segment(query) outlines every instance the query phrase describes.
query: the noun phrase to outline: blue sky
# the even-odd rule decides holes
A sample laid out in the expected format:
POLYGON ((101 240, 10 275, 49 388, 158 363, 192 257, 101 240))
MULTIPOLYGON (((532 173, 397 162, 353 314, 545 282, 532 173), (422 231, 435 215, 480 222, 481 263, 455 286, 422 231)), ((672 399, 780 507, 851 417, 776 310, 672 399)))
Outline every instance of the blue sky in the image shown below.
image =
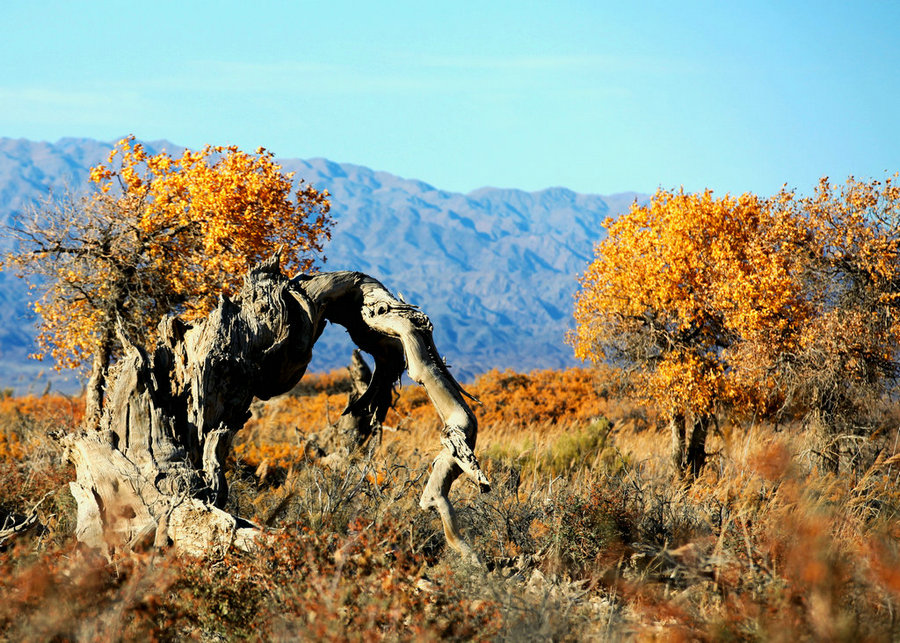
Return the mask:
POLYGON ((228 1, 84 2, 4 3, 0 11, 0 136, 54 141, 66 135, 111 140, 131 132, 145 140, 167 139, 190 147, 231 142, 249 150, 262 145, 282 157, 325 157, 424 180, 446 190, 467 191, 486 185, 532 190, 561 185, 584 193, 651 192, 658 187, 771 194, 784 183, 805 192, 821 175, 875 177, 900 169, 900 2, 620 2, 557 1, 307 2, 228 1))

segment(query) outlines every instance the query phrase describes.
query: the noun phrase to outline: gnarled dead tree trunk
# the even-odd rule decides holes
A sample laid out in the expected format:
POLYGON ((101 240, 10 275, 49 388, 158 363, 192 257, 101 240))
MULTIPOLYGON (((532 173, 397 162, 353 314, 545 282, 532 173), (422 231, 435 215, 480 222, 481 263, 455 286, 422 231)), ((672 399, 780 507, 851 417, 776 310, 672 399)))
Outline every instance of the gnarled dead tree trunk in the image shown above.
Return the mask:
POLYGON ((337 422, 335 427, 348 449, 354 451, 361 449, 366 446, 377 447, 380 443, 382 430, 381 425, 382 418, 378 418, 367 408, 359 408, 358 403, 368 389, 372 378, 372 372, 360 353, 359 349, 355 349, 352 354, 349 370, 351 388, 348 406, 337 422))
POLYGON ((259 532, 257 527, 222 510, 227 498, 225 460, 235 434, 247 421, 252 398, 266 399, 290 390, 303 375, 310 360, 312 348, 328 321, 345 326, 356 345, 373 356, 375 365, 367 387, 353 398, 345 413, 351 420, 358 442, 377 432, 392 402, 392 388, 405 368, 412 379, 425 387, 444 423, 441 439, 444 448, 437 457, 419 506, 438 510, 449 544, 462 554, 471 553, 459 533, 448 494, 453 481, 464 471, 485 491, 490 489, 473 453, 478 425, 464 398, 464 392, 446 368, 433 343, 430 320, 416 308, 397 299, 376 280, 358 272, 337 272, 288 278, 281 274, 277 257, 251 271, 235 301, 224 298, 206 320, 192 327, 173 317, 162 321, 158 343, 152 355, 133 345, 113 371, 99 430, 79 432, 68 439, 68 451, 78 477, 69 485, 79 507, 76 532, 79 541, 110 551, 144 542, 200 554, 230 546, 249 547, 259 532))

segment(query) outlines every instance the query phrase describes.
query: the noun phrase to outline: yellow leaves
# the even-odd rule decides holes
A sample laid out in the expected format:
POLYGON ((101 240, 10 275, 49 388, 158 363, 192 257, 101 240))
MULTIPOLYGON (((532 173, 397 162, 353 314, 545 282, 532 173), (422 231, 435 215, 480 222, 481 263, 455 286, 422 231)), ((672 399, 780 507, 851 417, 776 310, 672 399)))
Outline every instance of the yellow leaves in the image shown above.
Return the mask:
POLYGON ((713 353, 703 356, 688 351, 677 351, 666 356, 648 378, 647 385, 656 390, 664 390, 667 400, 667 408, 677 409, 681 412, 706 413, 715 408, 717 402, 728 396, 727 383, 724 373, 724 367, 713 353))
POLYGON ((68 247, 66 252, 22 253, 11 262, 24 272, 36 272, 46 276, 44 294, 33 306, 42 320, 39 340, 40 352, 50 354, 63 366, 83 365, 102 341, 102 331, 121 317, 136 340, 151 341, 160 316, 173 311, 192 319, 205 315, 215 304, 220 293, 233 294, 247 269, 282 248, 282 266, 288 273, 311 270, 331 231, 328 195, 301 181, 295 190, 292 175, 283 172, 271 153, 260 147, 255 155, 243 152, 235 146, 209 146, 174 157, 166 153, 151 154, 131 136, 118 142, 105 163, 91 169, 89 178, 98 192, 72 209, 47 213, 57 217, 50 230, 38 230, 29 237, 44 248, 68 247))
POLYGON ((634 379, 642 393, 670 411, 706 413, 722 400, 754 405, 774 394, 773 374, 780 355, 804 353, 837 356, 844 368, 858 372, 857 378, 871 377, 873 363, 891 364, 900 346, 900 321, 894 311, 900 295, 900 194, 895 175, 883 182, 862 182, 851 178, 839 189, 823 178, 811 197, 800 197, 785 189, 767 200, 750 194, 717 198, 709 191, 698 194, 660 190, 646 207, 635 204, 629 213, 607 224, 608 237, 595 247, 595 258, 581 277, 575 308, 576 329, 567 337, 579 358, 639 368, 634 379), (870 355, 890 355, 873 362, 870 355))
MULTIPOLYGON (((151 204, 142 215, 139 225, 148 233, 162 228, 185 231, 173 234, 169 241, 185 261, 194 261, 218 276, 214 281, 220 282, 225 274, 241 273, 278 245, 285 245, 287 269, 304 271, 313 265, 307 253, 321 250, 322 239, 329 237, 328 203, 317 191, 302 184, 293 201, 290 194, 292 187, 291 176, 282 174, 271 154, 260 147, 256 155, 245 154, 233 146, 208 146, 200 152, 186 151, 180 159, 172 159, 164 154, 144 158, 150 175, 147 199, 151 204), (317 215, 311 226, 306 220, 308 215, 317 215), (208 261, 215 255, 215 262, 208 261)), ((127 178, 135 169, 126 150, 123 154, 124 166, 119 175, 127 178)), ((211 284, 198 284, 194 286, 203 291, 215 290, 211 284)), ((151 253, 159 254, 159 249, 151 248, 151 253)), ((201 270, 194 277, 203 278, 201 270)))

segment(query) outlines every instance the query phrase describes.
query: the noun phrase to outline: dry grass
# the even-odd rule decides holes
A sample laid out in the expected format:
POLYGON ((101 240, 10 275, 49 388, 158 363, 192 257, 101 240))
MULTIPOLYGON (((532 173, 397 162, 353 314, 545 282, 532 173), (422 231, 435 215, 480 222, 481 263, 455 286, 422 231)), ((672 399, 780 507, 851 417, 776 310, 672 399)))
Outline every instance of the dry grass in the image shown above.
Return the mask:
POLYGON ((673 483, 666 453, 667 437, 655 429, 653 415, 608 395, 592 373, 551 374, 492 374, 470 388, 483 402, 478 452, 495 488, 485 496, 461 480, 452 491, 462 524, 484 564, 473 568, 445 549, 437 517, 417 510, 416 502, 437 447, 436 418, 417 400, 418 390, 405 391, 380 448, 371 457, 351 459, 344 467, 328 468, 311 446, 310 435, 325 428, 298 409, 329 409, 335 419, 345 401, 331 389, 338 381, 258 406, 236 449, 230 510, 265 523, 280 533, 252 557, 236 553, 211 561, 175 557, 165 552, 137 552, 108 564, 73 546, 73 505, 63 485, 71 476, 47 431, 70 427, 77 412, 59 401, 56 413, 23 412, 24 404, 0 407, 0 511, 23 513, 50 491, 37 513, 45 527, 9 541, 0 557, 0 632, 8 639, 198 639, 451 640, 892 640, 900 637, 900 507, 898 437, 894 426, 873 435, 856 470, 836 477, 815 470, 809 448, 816 438, 799 428, 726 421, 707 447, 713 453, 705 473, 689 487, 673 483), (567 390, 577 392, 578 399, 559 405, 567 390))

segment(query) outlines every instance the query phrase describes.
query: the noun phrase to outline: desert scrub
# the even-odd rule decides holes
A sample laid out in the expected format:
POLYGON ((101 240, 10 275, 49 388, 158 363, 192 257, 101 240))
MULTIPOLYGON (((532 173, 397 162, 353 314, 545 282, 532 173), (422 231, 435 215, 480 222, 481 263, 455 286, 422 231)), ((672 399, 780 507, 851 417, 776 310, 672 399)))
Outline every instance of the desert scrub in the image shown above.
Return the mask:
MULTIPOLYGON (((69 475, 46 431, 53 429, 36 397, 16 413, 0 414, 0 432, 21 449, 0 475, 1 496, 24 512, 52 489, 41 510, 46 532, 17 537, 0 557, 0 640, 178 639, 453 640, 644 640, 897 640, 900 636, 900 530, 897 440, 893 433, 877 445, 881 451, 866 470, 846 476, 822 475, 807 454, 816 441, 801 426, 729 425, 711 441, 712 463, 692 484, 673 483, 664 440, 655 432, 580 420, 482 427, 478 455, 490 473, 493 492, 481 495, 470 483, 456 482, 452 492, 464 532, 484 564, 470 566, 447 550, 438 518, 417 505, 434 452, 420 449, 430 427, 411 426, 387 433, 372 457, 324 459, 306 451, 307 434, 297 432, 290 405, 270 415, 262 408, 246 449, 229 471, 230 511, 270 527, 274 534, 252 555, 235 552, 210 560, 175 556, 172 552, 137 551, 108 562, 78 551, 64 519, 69 475)), ((627 400, 617 400, 617 418, 641 411, 627 400)))
POLYGON ((582 577, 589 573, 602 571, 604 567, 615 564, 624 554, 624 543, 630 542, 631 524, 622 507, 618 506, 600 488, 595 488, 588 497, 576 496, 564 496, 558 506, 551 552, 555 566, 575 577, 582 577))
MULTIPOLYGON (((0 530, 5 523, 20 522, 30 515, 37 519, 24 538, 35 539, 37 548, 47 541, 64 542, 72 536, 75 522, 75 503, 68 491, 67 483, 74 477, 73 468, 66 462, 58 438, 75 426, 81 415, 80 406, 61 396, 25 397, 4 397, 0 401, 0 530)), ((0 549, 8 544, 0 542, 0 549)))
POLYGON ((574 470, 599 467, 600 471, 613 472, 621 469, 629 463, 615 447, 611 438, 612 423, 607 418, 600 418, 586 425, 576 424, 565 427, 542 428, 532 427, 531 435, 519 442, 493 440, 483 453, 487 468, 491 460, 505 468, 513 466, 528 474, 544 474, 554 476, 571 474, 574 470))
POLYGON ((268 538, 254 554, 232 552, 217 560, 138 551, 109 561, 73 550, 47 551, 29 565, 9 566, 9 557, 0 555, 0 586, 5 598, 0 608, 0 636, 16 640, 178 640, 191 637, 202 640, 469 640, 496 636, 501 626, 497 608, 491 602, 463 594, 448 571, 434 570, 425 578, 423 558, 407 551, 405 530, 389 522, 376 526, 357 521, 342 532, 319 531, 295 524, 268 538))

